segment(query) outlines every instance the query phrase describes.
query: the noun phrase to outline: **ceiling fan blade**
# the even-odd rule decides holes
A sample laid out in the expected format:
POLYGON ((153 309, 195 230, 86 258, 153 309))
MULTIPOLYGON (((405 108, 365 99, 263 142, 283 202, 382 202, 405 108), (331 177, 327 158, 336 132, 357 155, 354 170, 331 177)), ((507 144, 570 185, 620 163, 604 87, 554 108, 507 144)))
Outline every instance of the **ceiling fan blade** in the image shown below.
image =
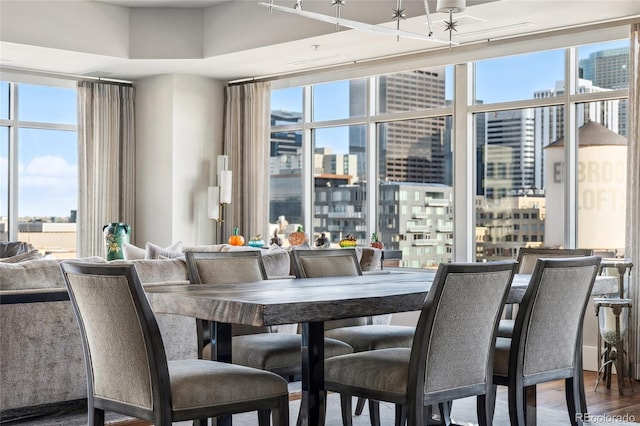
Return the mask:
POLYGON ((257 3, 262 6, 320 21, 338 25, 362 31, 399 36, 402 37, 434 42, 445 44, 459 44, 446 40, 442 40, 432 36, 385 27, 342 18, 339 18, 305 10, 291 8, 264 2, 257 3))

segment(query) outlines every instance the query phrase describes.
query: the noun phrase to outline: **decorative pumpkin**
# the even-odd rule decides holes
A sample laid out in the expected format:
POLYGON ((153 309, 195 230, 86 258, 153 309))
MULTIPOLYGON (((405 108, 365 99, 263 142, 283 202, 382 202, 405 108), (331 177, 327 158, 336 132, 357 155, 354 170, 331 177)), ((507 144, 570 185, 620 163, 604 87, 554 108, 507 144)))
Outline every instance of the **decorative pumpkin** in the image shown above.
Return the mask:
POLYGON ((245 242, 245 240, 243 236, 239 234, 239 228, 234 226, 233 231, 233 235, 229 236, 228 243, 233 246, 243 246, 245 242))
POLYGON ((262 239, 261 234, 257 234, 257 235, 249 239, 248 245, 252 247, 256 247, 261 248, 259 247, 264 247, 265 243, 266 242, 262 239))
POLYGON ((297 246, 305 243, 308 241, 308 237, 304 231, 303 227, 302 226, 298 226, 296 231, 289 234, 288 239, 290 246, 297 246))
POLYGON ((351 248, 356 246, 357 244, 357 238, 355 235, 351 234, 347 234, 345 238, 341 239, 339 243, 340 247, 345 248, 351 248))
POLYGON ((383 249, 383 243, 379 241, 379 237, 377 233, 373 233, 371 237, 371 241, 370 246, 374 248, 383 249))

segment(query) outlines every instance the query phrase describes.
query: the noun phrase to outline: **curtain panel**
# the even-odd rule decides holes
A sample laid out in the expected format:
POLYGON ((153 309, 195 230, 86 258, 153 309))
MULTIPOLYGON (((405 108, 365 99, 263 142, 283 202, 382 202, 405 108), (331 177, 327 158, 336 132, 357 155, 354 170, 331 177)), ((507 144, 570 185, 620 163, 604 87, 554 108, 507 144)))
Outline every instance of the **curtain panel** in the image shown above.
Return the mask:
POLYGON ((631 24, 630 35, 629 103, 628 128, 627 177, 626 187, 627 191, 626 225, 627 233, 626 238, 625 257, 629 258, 634 264, 629 277, 629 293, 633 304, 631 318, 630 335, 630 359, 633 363, 633 375, 636 379, 640 379, 640 362, 639 358, 640 352, 640 291, 638 287, 640 283, 640 71, 639 67, 640 59, 640 23, 631 24))
POLYGON ((134 88, 127 85, 87 81, 83 81, 78 83, 78 148, 79 178, 77 251, 78 257, 106 255, 102 230, 105 225, 114 222, 123 222, 131 225, 133 231, 135 193, 134 100, 134 88))
POLYGON ((268 238, 269 208, 269 169, 270 125, 270 82, 262 82, 225 87, 224 133, 224 154, 229 156, 229 167, 233 174, 232 186, 233 190, 232 202, 227 211, 227 216, 224 221, 222 236, 223 240, 230 235, 233 227, 237 226, 246 239, 259 233, 268 238))

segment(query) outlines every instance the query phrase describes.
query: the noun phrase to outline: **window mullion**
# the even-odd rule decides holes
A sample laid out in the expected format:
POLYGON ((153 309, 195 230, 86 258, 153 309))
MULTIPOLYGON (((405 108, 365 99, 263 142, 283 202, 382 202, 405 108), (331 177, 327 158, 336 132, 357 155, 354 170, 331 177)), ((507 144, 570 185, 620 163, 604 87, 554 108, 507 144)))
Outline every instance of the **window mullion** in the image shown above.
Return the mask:
POLYGON ((8 241, 18 241, 19 228, 18 213, 18 179, 19 167, 18 144, 18 127, 16 124, 20 120, 17 116, 18 110, 18 98, 19 96, 18 85, 14 83, 9 83, 9 97, 10 101, 9 108, 9 117, 12 121, 13 125, 9 127, 9 136, 8 187, 8 241))

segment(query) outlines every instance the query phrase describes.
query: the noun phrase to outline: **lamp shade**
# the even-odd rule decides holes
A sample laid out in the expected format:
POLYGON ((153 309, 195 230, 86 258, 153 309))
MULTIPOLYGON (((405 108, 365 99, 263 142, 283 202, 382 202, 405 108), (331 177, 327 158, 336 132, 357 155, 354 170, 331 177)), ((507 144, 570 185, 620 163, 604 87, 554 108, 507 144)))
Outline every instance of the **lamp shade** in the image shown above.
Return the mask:
POLYGON ((216 221, 220 219, 220 187, 208 187, 208 209, 207 207, 208 215, 208 219, 212 220, 216 220, 216 221))
POLYGON ((220 191, 219 202, 222 204, 230 204, 232 200, 232 171, 228 170, 224 170, 219 172, 219 181, 220 191))
POLYGON ((466 8, 466 0, 437 0, 437 4, 436 9, 437 12, 450 12, 456 13, 464 11, 466 8))

